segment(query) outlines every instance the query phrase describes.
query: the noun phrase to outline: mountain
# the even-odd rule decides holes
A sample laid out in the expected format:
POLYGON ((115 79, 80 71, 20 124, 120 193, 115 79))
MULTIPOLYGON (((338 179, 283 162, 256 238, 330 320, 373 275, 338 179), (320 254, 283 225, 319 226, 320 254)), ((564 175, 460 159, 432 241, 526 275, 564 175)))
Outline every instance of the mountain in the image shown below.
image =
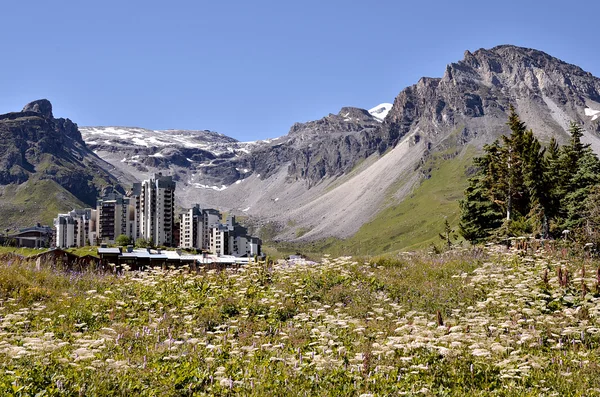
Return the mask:
MULTIPOLYGON (((263 236, 283 241, 305 242, 315 248, 360 253, 377 253, 434 241, 445 220, 455 221, 458 213, 458 202, 471 169, 471 160, 485 144, 508 132, 506 124, 509 106, 513 105, 524 122, 546 143, 552 136, 563 142, 567 139, 566 126, 572 120, 582 123, 585 131, 584 140, 600 153, 599 124, 594 119, 600 109, 600 80, 580 68, 533 49, 502 45, 495 48, 466 51, 462 60, 449 64, 437 78, 423 77, 417 83, 402 90, 392 104, 383 103, 368 110, 354 107, 345 107, 318 120, 294 124, 285 136, 261 141, 241 142, 213 131, 151 130, 133 127, 79 127, 67 119, 54 119, 49 101, 33 101, 20 112, 0 115, 0 132, 3 144, 0 148, 0 191, 3 195, 1 213, 15 225, 13 213, 31 212, 35 217, 24 218, 29 225, 36 216, 34 201, 38 207, 44 190, 53 192, 46 199, 68 207, 76 203, 91 204, 103 186, 119 182, 125 187, 158 171, 173 175, 177 183, 178 206, 189 207, 197 203, 248 217, 248 222, 263 230, 263 236), (34 192, 35 199, 28 199, 26 188, 34 192)), ((56 205, 44 202, 43 207, 55 209, 56 205)))
MULTIPOLYGON (((48 100, 42 99, 27 104, 21 112, 13 112, 0 115, 0 193, 2 197, 0 204, 0 222, 2 229, 27 226, 38 222, 49 223, 58 211, 71 209, 76 205, 93 205, 103 186, 119 184, 118 179, 109 172, 112 167, 88 149, 75 123, 68 119, 54 118, 51 104, 48 100)), ((127 180, 132 178, 119 174, 120 179, 127 180)))
POLYGON ((599 126, 586 115, 595 109, 600 109, 600 80, 576 66, 569 64, 540 51, 507 45, 472 52, 466 51, 463 59, 448 65, 440 78, 423 77, 416 84, 402 90, 392 104, 383 103, 369 110, 346 107, 319 120, 294 124, 286 135, 271 140, 242 143, 210 131, 151 131, 135 128, 107 127, 81 128, 83 138, 94 151, 117 168, 140 178, 159 170, 173 173, 178 181, 179 204, 185 207, 197 203, 248 215, 260 225, 268 225, 269 235, 278 239, 308 241, 329 237, 344 238, 359 242, 373 238, 372 244, 383 250, 409 245, 420 239, 430 239, 440 231, 444 217, 457 218, 457 204, 470 168, 470 160, 483 145, 508 132, 506 124, 509 105, 514 105, 523 121, 546 143, 552 135, 565 142, 567 123, 572 120, 582 123, 586 132, 585 139, 598 153, 600 149, 599 126))

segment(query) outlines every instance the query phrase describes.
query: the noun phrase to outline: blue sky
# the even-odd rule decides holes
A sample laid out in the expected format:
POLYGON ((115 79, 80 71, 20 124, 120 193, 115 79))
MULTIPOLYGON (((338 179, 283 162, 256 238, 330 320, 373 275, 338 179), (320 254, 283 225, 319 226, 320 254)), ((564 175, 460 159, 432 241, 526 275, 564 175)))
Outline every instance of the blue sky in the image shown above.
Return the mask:
POLYGON ((52 100, 56 117, 68 117, 81 126, 109 125, 136 126, 154 129, 211 129, 244 141, 285 135, 293 123, 313 120, 338 111, 343 106, 372 107, 382 102, 392 102, 402 89, 417 82, 421 76, 441 77, 447 64, 462 59, 464 51, 507 44, 536 48, 600 76, 600 51, 597 38, 597 6, 596 2, 528 1, 373 1, 201 1, 142 1, 8 0, 1 5, 0 113, 19 110, 30 100, 45 98, 52 100))

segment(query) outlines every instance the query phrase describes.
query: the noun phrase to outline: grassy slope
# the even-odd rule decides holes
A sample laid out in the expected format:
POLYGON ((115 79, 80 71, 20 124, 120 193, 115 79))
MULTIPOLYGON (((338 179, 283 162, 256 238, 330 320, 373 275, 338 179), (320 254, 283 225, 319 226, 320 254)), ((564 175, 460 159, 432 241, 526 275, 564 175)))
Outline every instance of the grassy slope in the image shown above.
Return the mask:
MULTIPOLYGON (((372 221, 362 226, 354 236, 345 240, 331 239, 302 244, 282 243, 267 247, 266 251, 272 255, 283 255, 298 251, 314 256, 324 253, 335 255, 373 255, 426 247, 433 243, 440 244, 439 233, 443 232, 445 219, 449 220, 450 226, 457 227, 459 215, 458 200, 462 198, 467 183, 466 168, 470 166, 475 153, 474 148, 468 147, 450 160, 444 159, 453 155, 452 150, 434 154, 421 168, 429 171, 430 178, 425 180, 406 198, 401 202, 383 209, 372 221)), ((396 192, 389 192, 391 196, 396 192)))
POLYGON ((72 194, 63 188, 57 182, 50 180, 42 180, 32 179, 20 185, 10 185, 2 186, 0 201, 0 231, 9 228, 13 230, 23 227, 32 226, 39 222, 46 225, 51 225, 54 217, 60 212, 70 211, 74 208, 81 208, 86 206, 72 194))

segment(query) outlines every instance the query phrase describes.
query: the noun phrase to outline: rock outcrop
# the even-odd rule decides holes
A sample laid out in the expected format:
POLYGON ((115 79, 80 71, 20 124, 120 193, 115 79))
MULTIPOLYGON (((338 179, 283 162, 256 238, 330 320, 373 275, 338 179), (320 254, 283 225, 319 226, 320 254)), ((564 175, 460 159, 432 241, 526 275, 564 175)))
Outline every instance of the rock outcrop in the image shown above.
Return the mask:
POLYGON ((94 204, 100 190, 103 186, 118 183, 117 179, 99 165, 104 162, 88 149, 75 123, 68 119, 53 117, 51 104, 48 100, 42 99, 27 104, 22 111, 0 115, 0 180, 0 185, 20 184, 33 178, 37 180, 49 179, 55 181, 61 186, 71 192, 80 200, 90 205, 94 204))

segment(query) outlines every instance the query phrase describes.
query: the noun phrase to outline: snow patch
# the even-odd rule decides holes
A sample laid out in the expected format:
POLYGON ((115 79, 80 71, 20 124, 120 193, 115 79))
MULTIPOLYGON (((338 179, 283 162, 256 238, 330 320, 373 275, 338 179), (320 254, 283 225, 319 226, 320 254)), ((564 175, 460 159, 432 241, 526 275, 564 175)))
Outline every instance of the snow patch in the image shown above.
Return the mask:
POLYGON ((585 110, 584 111, 586 116, 591 117, 592 117, 591 121, 594 121, 600 117, 600 110, 594 110, 590 108, 585 108, 585 110))
POLYGON ((386 103, 382 103, 368 110, 369 113, 377 120, 381 122, 383 121, 391 109, 393 105, 394 104, 386 103))
POLYGON ((217 191, 222 191, 228 188, 226 187, 228 186, 224 185, 220 186, 222 187, 204 185, 199 183, 195 183, 192 185, 196 188, 211 189, 217 191))

